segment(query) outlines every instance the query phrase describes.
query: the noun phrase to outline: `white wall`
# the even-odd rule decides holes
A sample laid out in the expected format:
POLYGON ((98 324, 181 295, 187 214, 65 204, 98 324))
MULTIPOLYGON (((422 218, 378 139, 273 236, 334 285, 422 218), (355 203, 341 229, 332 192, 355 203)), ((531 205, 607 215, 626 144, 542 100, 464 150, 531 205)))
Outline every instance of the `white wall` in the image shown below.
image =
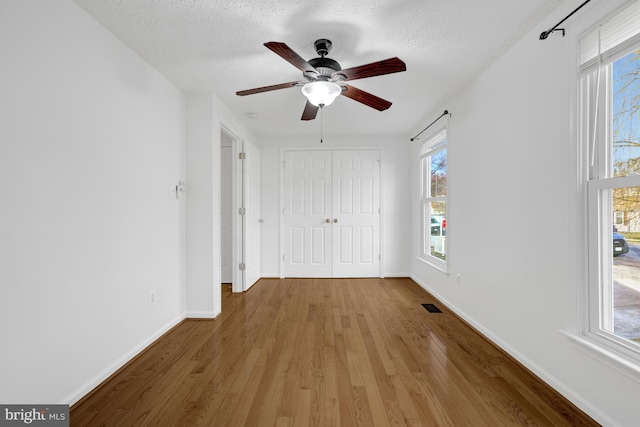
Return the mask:
MULTIPOLYGON (((458 94, 441 106, 454 114, 449 123, 448 164, 448 227, 450 276, 444 276, 413 257, 412 268, 413 278, 604 425, 638 425, 637 406, 640 384, 578 350, 560 330, 575 329, 577 315, 575 237, 575 174, 575 139, 571 132, 575 94, 575 42, 579 24, 584 28, 604 8, 605 2, 593 5, 589 16, 577 17, 564 39, 558 32, 544 42, 537 39, 541 31, 549 28, 572 10, 573 4, 561 7, 458 94)), ((417 161, 412 160, 413 194, 418 194, 419 170, 417 161)), ((419 203, 416 197, 412 200, 413 228, 419 230, 419 203)), ((417 252, 418 235, 414 234, 412 255, 417 252)), ((417 145, 413 150, 416 159, 419 149, 417 145)), ((432 112, 431 119, 440 113, 432 112)))
POLYGON ((153 339, 183 318, 185 311, 184 288, 184 202, 170 198, 169 188, 185 178, 184 156, 185 108, 183 94, 70 0, 3 0, 0 4, 0 178, 2 185, 0 226, 0 403, 73 403, 153 339), (156 290, 157 305, 149 306, 149 290, 156 290))
POLYGON ((220 136, 222 127, 239 139, 251 141, 255 138, 214 95, 202 93, 188 93, 186 99, 186 121, 187 125, 186 148, 187 177, 186 184, 186 201, 187 205, 186 234, 187 316, 191 318, 215 318, 221 311, 221 219, 220 136))
POLYGON ((409 138, 394 136, 366 137, 347 137, 331 136, 325 138, 325 142, 321 144, 317 138, 262 138, 259 144, 262 157, 262 214, 264 221, 262 225, 262 277, 280 277, 280 200, 281 148, 309 148, 326 149, 340 147, 365 147, 382 149, 381 160, 383 192, 382 206, 383 212, 383 276, 408 276, 410 269, 410 248, 407 244, 410 240, 410 212, 406 208, 410 203, 410 185, 409 138))
POLYGON ((221 312, 220 292, 215 292, 220 286, 220 247, 214 242, 219 242, 219 227, 214 223, 219 216, 214 214, 219 211, 219 192, 215 186, 218 181, 214 172, 220 160, 219 153, 219 121, 214 113, 212 95, 202 94, 188 94, 187 99, 186 119, 187 125, 186 148, 187 174, 186 187, 187 218, 186 227, 186 253, 187 313, 188 317, 213 318, 221 312))

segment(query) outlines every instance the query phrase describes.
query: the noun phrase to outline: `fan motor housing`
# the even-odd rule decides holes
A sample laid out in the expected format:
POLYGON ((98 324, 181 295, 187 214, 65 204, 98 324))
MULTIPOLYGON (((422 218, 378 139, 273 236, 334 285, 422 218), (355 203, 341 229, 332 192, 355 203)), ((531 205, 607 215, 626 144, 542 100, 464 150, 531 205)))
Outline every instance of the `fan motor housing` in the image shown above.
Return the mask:
POLYGON ((336 71, 342 70, 338 62, 332 59, 324 57, 319 57, 317 58, 313 58, 307 62, 316 69, 322 75, 329 76, 336 71))

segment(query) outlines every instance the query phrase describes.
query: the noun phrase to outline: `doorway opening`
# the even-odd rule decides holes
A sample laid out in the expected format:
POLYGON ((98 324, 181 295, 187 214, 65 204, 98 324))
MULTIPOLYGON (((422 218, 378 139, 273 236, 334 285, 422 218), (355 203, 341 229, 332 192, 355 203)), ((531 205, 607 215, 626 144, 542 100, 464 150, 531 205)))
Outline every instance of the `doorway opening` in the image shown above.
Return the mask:
POLYGON ((221 128, 220 139, 220 195, 221 257, 220 264, 222 285, 230 285, 233 292, 244 292, 259 279, 261 272, 260 247, 261 233, 260 166, 260 151, 250 143, 237 138, 225 128, 221 128))
POLYGON ((233 168, 233 138, 223 130, 220 136, 221 145, 220 150, 220 182, 221 202, 220 206, 221 226, 221 281, 222 285, 233 285, 234 246, 233 208, 234 202, 233 193, 234 189, 233 168))

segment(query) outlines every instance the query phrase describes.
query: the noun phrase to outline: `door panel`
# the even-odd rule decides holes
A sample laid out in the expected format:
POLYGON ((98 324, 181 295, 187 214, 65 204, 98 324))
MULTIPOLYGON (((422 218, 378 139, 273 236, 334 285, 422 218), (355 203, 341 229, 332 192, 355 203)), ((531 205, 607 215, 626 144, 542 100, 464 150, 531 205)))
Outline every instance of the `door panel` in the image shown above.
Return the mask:
POLYGON ((334 159, 333 182, 333 198, 338 207, 333 217, 334 225, 333 230, 336 242, 333 247, 333 277, 376 277, 380 275, 380 182, 379 151, 337 151, 333 153, 334 159))
POLYGON ((380 183, 379 152, 362 150, 346 151, 287 151, 284 155, 283 231, 284 277, 378 277, 380 273, 380 183))
POLYGON ((322 225, 323 226, 315 226, 311 228, 311 258, 310 260, 312 265, 320 265, 322 266, 327 264, 327 260, 326 255, 328 251, 326 240, 327 236, 327 230, 326 226, 322 225))
POLYGON ((359 247, 361 248, 360 253, 360 264, 370 264, 374 262, 373 245, 374 241, 373 236, 373 227, 360 227, 359 231, 360 235, 360 243, 359 247))
POLYGON ((292 265, 304 266, 305 260, 305 256, 304 252, 305 246, 305 228, 298 226, 293 226, 290 228, 291 236, 290 249, 291 255, 290 257, 292 265))
POLYGON ((284 269, 288 277, 331 277, 330 226, 326 221, 331 216, 331 200, 329 196, 331 189, 331 151, 287 151, 284 157, 283 230, 283 241, 284 269))

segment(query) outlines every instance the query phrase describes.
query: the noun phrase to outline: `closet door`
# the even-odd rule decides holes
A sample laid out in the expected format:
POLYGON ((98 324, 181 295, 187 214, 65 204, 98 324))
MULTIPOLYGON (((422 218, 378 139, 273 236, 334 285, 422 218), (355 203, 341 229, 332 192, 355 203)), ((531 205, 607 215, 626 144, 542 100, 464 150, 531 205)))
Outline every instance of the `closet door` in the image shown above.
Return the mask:
POLYGON ((288 151, 284 153, 283 176, 283 243, 283 277, 380 277, 380 174, 379 151, 369 150, 318 150, 308 151, 288 151))
POLYGON ((331 277, 331 187, 332 153, 328 151, 287 151, 284 156, 283 221, 283 265, 285 277, 331 277))
POLYGON ((333 258, 332 267, 333 277, 378 277, 380 273, 380 165, 379 151, 333 151, 333 165, 332 194, 333 202, 332 227, 333 241, 332 254, 333 258))

